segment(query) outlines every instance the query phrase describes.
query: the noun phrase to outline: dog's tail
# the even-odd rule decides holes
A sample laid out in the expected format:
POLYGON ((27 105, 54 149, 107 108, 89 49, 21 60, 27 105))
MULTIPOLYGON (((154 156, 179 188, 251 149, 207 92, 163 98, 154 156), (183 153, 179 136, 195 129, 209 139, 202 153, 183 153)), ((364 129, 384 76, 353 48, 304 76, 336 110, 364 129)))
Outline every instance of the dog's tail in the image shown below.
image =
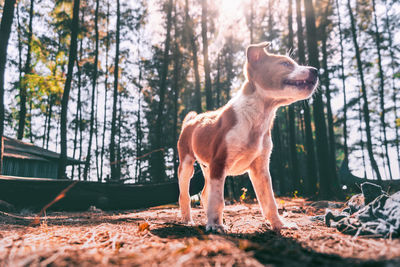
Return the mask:
POLYGON ((185 117, 183 121, 182 125, 184 125, 189 121, 195 118, 198 114, 196 112, 192 111, 190 111, 185 117))

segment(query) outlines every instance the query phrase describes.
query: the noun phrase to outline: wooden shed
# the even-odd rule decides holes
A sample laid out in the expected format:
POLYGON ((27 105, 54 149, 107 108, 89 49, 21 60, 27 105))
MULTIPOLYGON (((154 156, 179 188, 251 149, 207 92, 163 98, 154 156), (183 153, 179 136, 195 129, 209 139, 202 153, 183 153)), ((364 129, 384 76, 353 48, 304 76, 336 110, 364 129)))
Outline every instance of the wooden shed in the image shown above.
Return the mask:
MULTIPOLYGON (((4 136, 3 173, 3 175, 25 177, 50 178, 57 178, 58 169, 58 165, 60 154, 22 141, 4 136)), ((84 164, 84 162, 71 158, 67 158, 67 165, 84 164)))

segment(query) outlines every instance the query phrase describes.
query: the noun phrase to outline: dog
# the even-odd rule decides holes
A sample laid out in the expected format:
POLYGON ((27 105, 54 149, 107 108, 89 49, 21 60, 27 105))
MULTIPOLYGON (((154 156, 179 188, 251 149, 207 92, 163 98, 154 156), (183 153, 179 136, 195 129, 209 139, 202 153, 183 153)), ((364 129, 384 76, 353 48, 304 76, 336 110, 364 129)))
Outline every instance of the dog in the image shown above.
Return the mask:
POLYGON ((194 172, 194 164, 196 160, 200 164, 205 180, 205 184, 201 194, 201 202, 206 212, 207 218, 206 231, 225 232, 223 224, 224 194, 224 184, 226 176, 240 175, 248 172, 264 217, 270 222, 273 230, 278 231, 284 228, 297 228, 296 224, 284 221, 279 215, 273 192, 269 168, 270 155, 272 150, 271 132, 277 108, 311 97, 318 83, 318 70, 312 67, 298 65, 294 60, 287 56, 271 54, 265 49, 271 44, 264 42, 248 46, 246 52, 246 61, 244 68, 246 80, 238 93, 224 106, 217 110, 198 114, 192 111, 187 114, 182 124, 182 128, 177 145, 180 162, 178 170, 178 176, 180 193, 179 202, 183 223, 192 224, 189 189, 190 180, 194 172))

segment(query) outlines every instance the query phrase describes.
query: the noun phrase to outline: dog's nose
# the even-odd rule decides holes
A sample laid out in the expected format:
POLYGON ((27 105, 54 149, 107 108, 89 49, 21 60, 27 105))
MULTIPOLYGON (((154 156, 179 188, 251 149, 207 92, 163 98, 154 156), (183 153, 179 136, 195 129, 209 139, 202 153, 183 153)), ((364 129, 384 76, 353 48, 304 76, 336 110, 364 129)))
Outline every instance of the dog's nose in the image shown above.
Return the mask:
POLYGON ((319 70, 313 67, 309 67, 310 73, 311 73, 316 77, 317 77, 319 72, 317 71, 319 70))

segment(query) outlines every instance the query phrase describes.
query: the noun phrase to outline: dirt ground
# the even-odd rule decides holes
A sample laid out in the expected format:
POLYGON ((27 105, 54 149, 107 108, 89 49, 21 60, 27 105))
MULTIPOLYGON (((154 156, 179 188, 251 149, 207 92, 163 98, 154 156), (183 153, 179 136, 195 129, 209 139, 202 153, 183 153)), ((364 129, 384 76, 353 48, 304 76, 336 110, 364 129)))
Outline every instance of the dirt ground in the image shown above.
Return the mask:
POLYGON ((179 224, 179 209, 175 206, 166 206, 142 210, 115 212, 105 212, 97 210, 80 213, 50 212, 36 225, 32 225, 33 216, 14 216, 4 213, 0 214, 0 266, 114 266, 226 266, 343 266, 347 265, 376 266, 400 266, 400 239, 390 240, 343 235, 335 229, 325 227, 323 222, 310 221, 310 216, 324 214, 327 206, 325 202, 310 203, 302 199, 279 198, 278 201, 283 217, 298 224, 300 230, 283 230, 280 235, 270 230, 270 226, 264 221, 257 204, 242 204, 226 205, 224 219, 229 232, 223 235, 204 233, 205 215, 200 207, 193 209, 193 218, 197 226, 190 227, 179 224))

